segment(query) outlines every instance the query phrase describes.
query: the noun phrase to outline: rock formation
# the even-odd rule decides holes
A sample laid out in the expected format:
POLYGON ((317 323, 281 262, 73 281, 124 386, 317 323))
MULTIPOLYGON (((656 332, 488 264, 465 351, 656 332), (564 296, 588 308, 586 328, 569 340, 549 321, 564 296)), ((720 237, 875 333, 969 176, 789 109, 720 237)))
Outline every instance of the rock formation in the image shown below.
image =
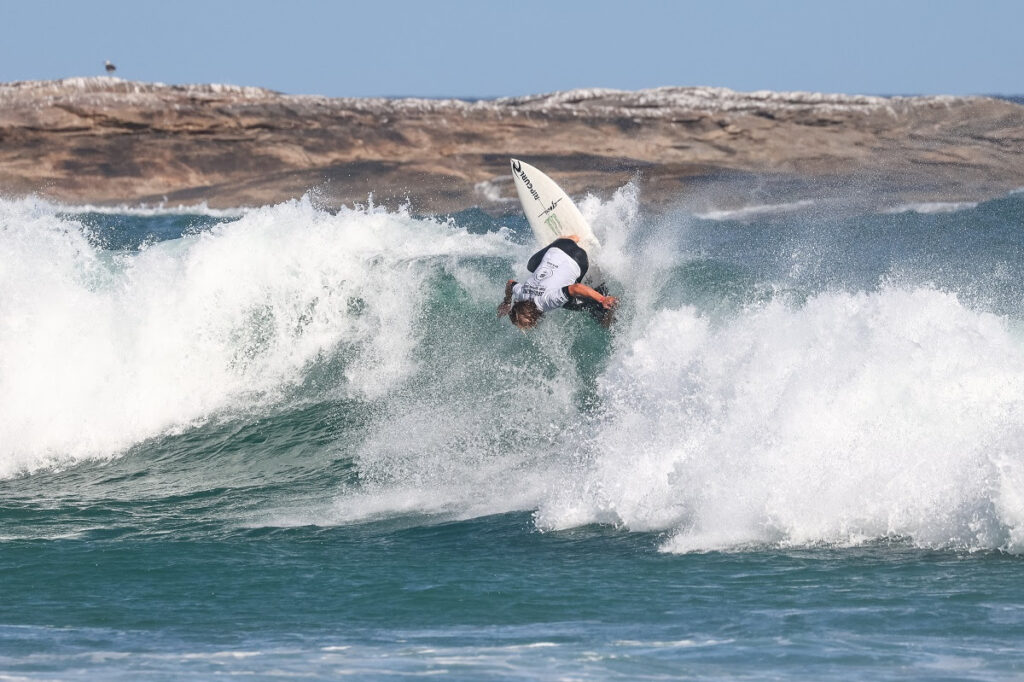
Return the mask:
POLYGON ((664 88, 632 92, 597 89, 491 100, 355 99, 284 95, 263 89, 217 85, 173 86, 100 78, 0 84, 0 194, 36 193, 65 202, 183 204, 205 201, 212 207, 274 203, 312 190, 326 204, 365 202, 371 191, 378 202, 410 200, 417 211, 448 211, 474 206, 501 209, 513 194, 507 159, 515 155, 547 171, 572 194, 608 192, 637 177, 645 202, 669 204, 685 196, 714 196, 717 203, 744 203, 737 193, 756 194, 760 200, 792 201, 807 193, 870 194, 881 201, 918 200, 951 201, 985 198, 1024 186, 1024 105, 983 97, 881 97, 769 92, 739 93, 720 88, 664 88))

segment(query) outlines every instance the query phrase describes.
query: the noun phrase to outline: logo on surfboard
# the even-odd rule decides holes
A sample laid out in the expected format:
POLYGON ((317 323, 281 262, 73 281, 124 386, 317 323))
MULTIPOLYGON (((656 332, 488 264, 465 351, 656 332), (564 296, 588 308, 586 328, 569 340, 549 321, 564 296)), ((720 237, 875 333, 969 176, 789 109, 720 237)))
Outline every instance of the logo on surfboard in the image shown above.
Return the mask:
POLYGON ((512 169, 517 173, 523 181, 526 187, 535 200, 540 201, 539 193, 535 190, 532 183, 525 172, 522 169, 520 162, 517 160, 512 160, 512 169))
POLYGON ((552 201, 549 207, 542 211, 537 217, 539 218, 555 210, 559 202, 561 202, 564 197, 560 197, 557 199, 552 201))

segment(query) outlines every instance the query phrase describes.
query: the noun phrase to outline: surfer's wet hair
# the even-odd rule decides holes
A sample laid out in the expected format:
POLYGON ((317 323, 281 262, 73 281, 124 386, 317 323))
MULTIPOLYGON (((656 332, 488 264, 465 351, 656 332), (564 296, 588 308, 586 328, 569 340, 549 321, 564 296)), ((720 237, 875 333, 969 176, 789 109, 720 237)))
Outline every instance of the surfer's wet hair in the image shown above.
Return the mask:
POLYGON ((508 314, 511 322, 521 329, 529 329, 536 326, 542 314, 541 310, 537 306, 532 300, 518 301, 511 308, 508 314))

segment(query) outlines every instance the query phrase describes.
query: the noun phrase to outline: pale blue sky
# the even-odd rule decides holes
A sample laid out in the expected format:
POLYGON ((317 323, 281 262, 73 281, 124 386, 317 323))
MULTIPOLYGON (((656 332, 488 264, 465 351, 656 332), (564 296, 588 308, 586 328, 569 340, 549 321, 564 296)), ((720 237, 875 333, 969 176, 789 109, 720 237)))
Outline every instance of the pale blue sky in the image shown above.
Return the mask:
POLYGON ((883 94, 922 93, 1024 93, 1024 0, 927 1, 911 0, 670 2, 661 0, 577 1, 504 0, 497 2, 459 0, 335 2, 296 0, 269 2, 99 0, 71 2, 40 0, 0 0, 0 81, 102 74, 105 58, 118 65, 118 77, 172 83, 215 82, 262 86, 286 92, 340 96, 407 95, 480 97, 534 93, 593 86, 632 89, 665 85, 712 85, 744 90, 771 89, 883 94))

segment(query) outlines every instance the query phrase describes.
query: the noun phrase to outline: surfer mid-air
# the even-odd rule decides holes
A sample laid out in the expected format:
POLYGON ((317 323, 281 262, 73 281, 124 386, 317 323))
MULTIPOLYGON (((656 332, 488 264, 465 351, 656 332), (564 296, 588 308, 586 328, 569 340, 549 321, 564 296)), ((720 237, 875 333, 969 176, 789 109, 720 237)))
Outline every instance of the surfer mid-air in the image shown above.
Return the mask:
POLYGON ((498 309, 498 317, 508 315, 513 324, 522 329, 534 328, 544 312, 560 307, 572 310, 587 310, 606 327, 613 321, 612 310, 617 302, 615 298, 605 295, 602 276, 589 260, 600 247, 600 243, 575 204, 555 182, 535 168, 516 159, 511 159, 513 177, 522 206, 538 245, 544 247, 532 256, 526 266, 531 276, 522 284, 510 279, 506 285, 504 298, 498 309), (594 286, 582 283, 585 276, 594 286))
POLYGON ((511 279, 506 283, 504 299, 498 308, 498 317, 508 315, 511 322, 521 329, 528 329, 535 326, 544 312, 561 307, 572 309, 590 309, 604 326, 610 325, 612 318, 612 309, 618 300, 580 282, 589 269, 588 254, 578 245, 579 235, 569 235, 556 240, 533 255, 526 266, 532 274, 525 282, 519 283, 511 279))

